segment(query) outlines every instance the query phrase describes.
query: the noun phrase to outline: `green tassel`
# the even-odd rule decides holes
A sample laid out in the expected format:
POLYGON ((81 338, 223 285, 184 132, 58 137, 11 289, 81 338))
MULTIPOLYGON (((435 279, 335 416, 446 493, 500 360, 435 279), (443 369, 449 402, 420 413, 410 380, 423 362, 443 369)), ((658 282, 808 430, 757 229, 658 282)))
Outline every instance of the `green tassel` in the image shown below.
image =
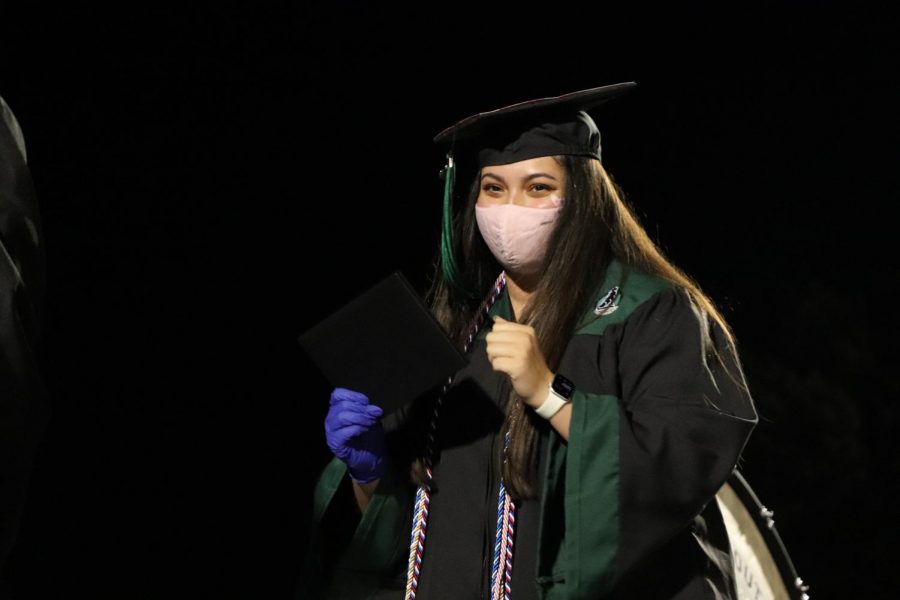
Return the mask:
POLYGON ((471 292, 462 285, 460 274, 455 260, 453 238, 453 224, 452 205, 453 189, 455 181, 456 169, 452 154, 447 155, 448 162, 441 171, 444 182, 443 211, 441 242, 441 259, 443 279, 453 288, 467 296, 472 296, 471 292))

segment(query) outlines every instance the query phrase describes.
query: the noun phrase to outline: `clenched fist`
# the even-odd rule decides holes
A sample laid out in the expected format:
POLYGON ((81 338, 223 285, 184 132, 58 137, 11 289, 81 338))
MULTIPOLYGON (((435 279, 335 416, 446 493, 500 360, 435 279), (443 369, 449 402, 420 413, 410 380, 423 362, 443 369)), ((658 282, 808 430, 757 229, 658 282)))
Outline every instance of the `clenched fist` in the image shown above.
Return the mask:
POLYGON ((508 374, 515 390, 530 407, 537 408, 546 398, 548 388, 553 379, 553 374, 548 367, 539 347, 533 327, 508 321, 495 315, 492 331, 487 334, 486 339, 487 344, 486 348, 487 356, 494 370, 508 374))

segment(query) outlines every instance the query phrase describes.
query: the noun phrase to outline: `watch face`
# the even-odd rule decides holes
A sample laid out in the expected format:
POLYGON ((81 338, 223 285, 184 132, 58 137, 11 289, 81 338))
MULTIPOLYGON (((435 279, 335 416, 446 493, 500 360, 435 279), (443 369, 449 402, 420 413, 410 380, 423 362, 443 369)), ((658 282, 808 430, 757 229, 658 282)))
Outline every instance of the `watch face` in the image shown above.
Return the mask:
POLYGON ((553 380, 552 387, 555 392, 567 399, 570 399, 574 391, 575 387, 573 382, 567 378, 559 374, 557 374, 553 380))

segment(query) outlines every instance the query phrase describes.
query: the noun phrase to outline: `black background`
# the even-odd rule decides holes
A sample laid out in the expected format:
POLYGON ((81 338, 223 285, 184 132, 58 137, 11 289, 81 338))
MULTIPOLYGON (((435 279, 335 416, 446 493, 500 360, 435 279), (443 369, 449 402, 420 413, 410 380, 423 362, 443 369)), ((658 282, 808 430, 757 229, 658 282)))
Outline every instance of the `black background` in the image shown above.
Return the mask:
POLYGON ((892 336, 896 331, 894 204, 900 199, 899 21, 884 7, 844 1, 620 7, 572 4, 486 6, 440 3, 389 7, 346 1, 317 3, 223 2, 97 6, 6 3, 0 16, 0 91, 22 124, 42 213, 48 264, 47 333, 41 349, 54 417, 38 458, 17 548, 3 570, 7 593, 16 598, 290 598, 303 551, 312 483, 329 456, 322 430, 329 388, 304 359, 295 341, 297 333, 396 267, 424 290, 439 235, 441 154, 430 138, 462 117, 522 100, 632 79, 639 88, 594 116, 602 130, 604 162, 668 257, 698 280, 733 325, 761 419, 745 453, 744 472, 767 506, 813 598, 894 598, 898 585, 886 555, 897 532, 898 388, 892 336))

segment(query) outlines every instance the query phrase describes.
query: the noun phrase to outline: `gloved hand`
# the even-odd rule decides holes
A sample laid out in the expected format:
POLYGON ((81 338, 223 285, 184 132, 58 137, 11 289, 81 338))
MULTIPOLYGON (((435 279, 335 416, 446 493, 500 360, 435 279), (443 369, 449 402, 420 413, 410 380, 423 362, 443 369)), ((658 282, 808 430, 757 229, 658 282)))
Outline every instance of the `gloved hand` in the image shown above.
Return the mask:
POLYGON ((382 409, 369 403, 368 397, 360 392, 338 387, 333 390, 330 401, 330 408, 325 419, 326 441, 333 454, 347 465, 350 477, 359 483, 366 483, 381 477, 387 469, 386 452, 383 428, 380 419, 383 413, 382 409))

